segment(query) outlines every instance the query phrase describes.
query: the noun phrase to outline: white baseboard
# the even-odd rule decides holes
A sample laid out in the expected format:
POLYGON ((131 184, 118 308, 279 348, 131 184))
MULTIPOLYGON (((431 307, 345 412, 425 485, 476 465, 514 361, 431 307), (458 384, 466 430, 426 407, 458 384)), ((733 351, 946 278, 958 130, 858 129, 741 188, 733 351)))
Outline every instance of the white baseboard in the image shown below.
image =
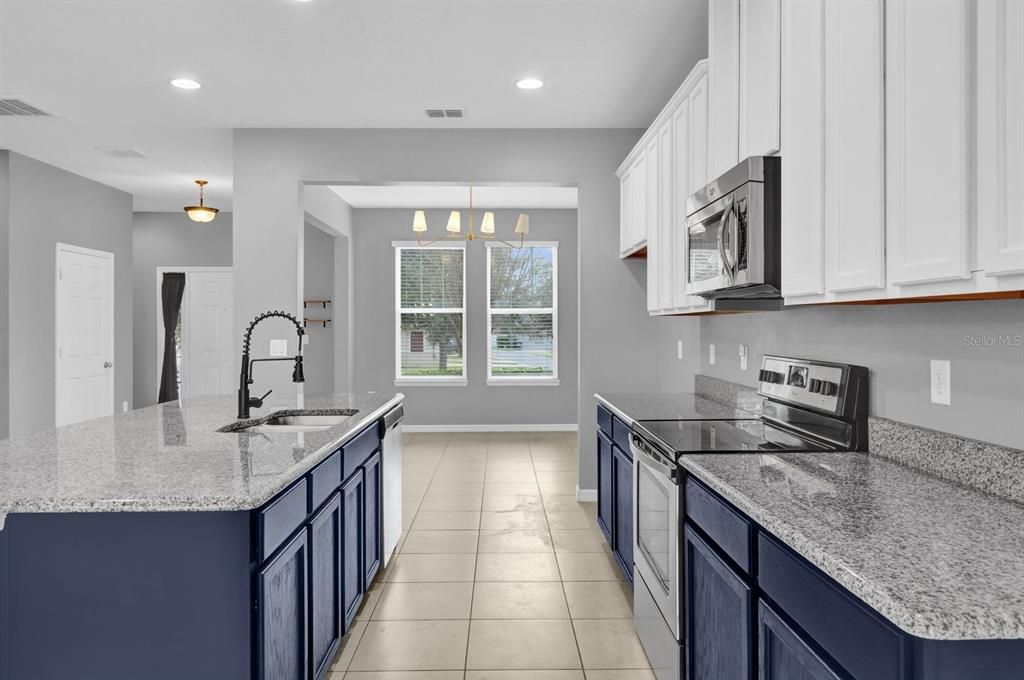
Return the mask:
POLYGON ((491 424, 469 425, 415 425, 403 424, 403 433, 477 433, 500 432, 578 432, 578 424, 491 424))
POLYGON ((582 502, 597 502, 597 489, 582 489, 577 486, 576 495, 577 501, 582 502))

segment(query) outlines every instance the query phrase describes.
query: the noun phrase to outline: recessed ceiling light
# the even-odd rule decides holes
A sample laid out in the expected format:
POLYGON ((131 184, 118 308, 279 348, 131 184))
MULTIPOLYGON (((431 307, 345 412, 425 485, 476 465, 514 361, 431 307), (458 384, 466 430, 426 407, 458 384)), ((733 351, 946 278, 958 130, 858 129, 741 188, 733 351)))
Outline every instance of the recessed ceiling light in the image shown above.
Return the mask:
POLYGON ((544 84, 542 80, 535 78, 524 78, 517 81, 515 84, 517 88, 525 90, 533 90, 541 88, 544 84))
POLYGON ((170 84, 176 88, 188 90, 195 90, 202 87, 201 83, 193 79, 187 78, 175 78, 170 81, 170 84))

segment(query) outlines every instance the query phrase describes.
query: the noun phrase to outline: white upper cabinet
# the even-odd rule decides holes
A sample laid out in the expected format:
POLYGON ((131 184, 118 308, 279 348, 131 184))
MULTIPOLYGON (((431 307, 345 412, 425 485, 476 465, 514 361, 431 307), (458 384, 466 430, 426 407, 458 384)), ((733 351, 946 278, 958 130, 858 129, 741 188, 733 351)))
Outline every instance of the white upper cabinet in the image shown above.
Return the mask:
POLYGON ((916 0, 912 2, 888 0, 885 4, 886 40, 886 213, 889 284, 900 286, 971 278, 972 208, 972 103, 973 81, 972 0, 916 0))
POLYGON ((621 194, 620 257, 626 257, 646 246, 648 311, 653 314, 682 314, 709 310, 709 305, 704 299, 685 295, 687 255, 685 219, 687 197, 708 183, 708 83, 706 61, 700 61, 618 170, 621 194))
POLYGON ((789 305, 843 299, 842 292, 883 289, 885 282, 884 147, 883 0, 811 0, 783 4, 782 96, 782 291, 789 305))
POLYGON ((711 0, 708 4, 709 32, 708 37, 708 73, 710 101, 709 137, 710 175, 716 178, 739 162, 739 139, 740 41, 740 0, 711 0))
POLYGON ((977 55, 977 199, 978 263, 985 276, 995 278, 997 285, 1002 285, 1011 275, 1024 275, 1024 122, 1024 3, 1017 0, 985 0, 977 5, 977 55))
POLYGON ((709 12, 710 174, 712 178, 719 176, 748 156, 776 154, 780 147, 780 122, 781 0, 712 0, 709 4, 709 12))
POLYGON ((739 121, 738 158, 776 154, 780 148, 780 71, 781 31, 780 0, 740 0, 739 17, 739 121))

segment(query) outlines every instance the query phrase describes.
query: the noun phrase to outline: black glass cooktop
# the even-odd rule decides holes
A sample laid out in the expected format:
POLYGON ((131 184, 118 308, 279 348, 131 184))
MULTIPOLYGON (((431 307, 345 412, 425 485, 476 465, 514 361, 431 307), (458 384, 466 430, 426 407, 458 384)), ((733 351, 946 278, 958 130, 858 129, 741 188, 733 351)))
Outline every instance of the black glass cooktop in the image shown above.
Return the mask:
POLYGON ((667 452, 677 456, 690 453, 715 453, 777 451, 816 451, 829 450, 824 445, 799 438, 762 420, 681 421, 677 420, 650 420, 637 423, 638 433, 667 452))

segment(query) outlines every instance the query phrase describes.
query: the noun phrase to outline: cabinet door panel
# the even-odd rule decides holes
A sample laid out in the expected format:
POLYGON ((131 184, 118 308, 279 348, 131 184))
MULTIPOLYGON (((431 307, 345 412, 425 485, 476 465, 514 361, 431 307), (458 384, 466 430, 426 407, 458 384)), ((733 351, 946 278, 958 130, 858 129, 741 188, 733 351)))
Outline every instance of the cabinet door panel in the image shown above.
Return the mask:
POLYGON ((839 680, 839 676, 833 672, 823 660, 764 602, 759 602, 758 619, 759 625, 758 662, 758 680, 839 680))
POLYGON ((739 0, 716 0, 708 4, 709 30, 708 42, 709 58, 709 80, 710 176, 717 177, 738 163, 739 97, 739 27, 740 15, 739 0))
POLYGON ((336 493, 310 522, 309 529, 310 571, 310 638, 312 669, 312 677, 321 680, 326 674, 342 636, 343 616, 341 609, 341 503, 340 494, 336 493))
MULTIPOLYGON (((659 148, 659 190, 658 194, 659 208, 658 223, 656 228, 660 252, 657 256, 658 260, 658 276, 657 297, 659 310, 667 310, 673 306, 673 273, 677 265, 677 259, 674 247, 673 232, 674 212, 673 208, 674 186, 675 179, 673 173, 673 126, 670 118, 662 126, 658 132, 659 148)), ((648 251, 650 256, 650 245, 648 251)))
POLYGON ((613 513, 614 502, 612 480, 612 441, 602 433, 598 432, 597 452, 598 460, 597 470, 598 474, 598 489, 597 522, 609 543, 612 543, 613 513))
POLYGON ((364 479, 362 469, 355 472, 343 486, 341 491, 342 517, 342 601, 344 609, 344 617, 345 629, 348 630, 360 606, 364 592, 363 529, 364 523, 364 479))
POLYGON ((785 298, 824 294, 824 188, 825 136, 824 105, 825 83, 825 35, 824 30, 825 0, 808 0, 804 2, 785 2, 782 8, 783 33, 785 37, 782 47, 782 142, 783 146, 781 224, 782 254, 782 293, 785 298))
POLYGON ((886 34, 886 148, 888 271, 890 283, 897 285, 970 278, 971 135, 972 52, 970 0, 919 0, 915 2, 885 2, 886 34))
POLYGON ((686 202, 690 194, 692 157, 696 150, 691 142, 691 100, 688 98, 683 101, 673 114, 672 118, 673 134, 673 192, 676 209, 676 215, 669 232, 673 245, 673 257, 671 283, 672 298, 671 307, 678 308, 688 306, 688 297, 685 292, 687 276, 688 252, 688 242, 686 226, 686 202))
POLYGON ((827 0, 824 4, 825 38, 825 100, 824 129, 825 183, 824 187, 826 259, 826 287, 833 292, 885 287, 885 256, 884 149, 883 0, 827 0))
POLYGON ((690 527, 684 528, 684 589, 687 671, 687 680, 751 680, 753 648, 752 625, 752 594, 749 587, 690 527))
POLYGON ((739 104, 740 118, 738 148, 738 159, 756 155, 772 155, 780 150, 780 53, 781 47, 780 0, 740 0, 740 23, 739 104))
POLYGON ((978 156, 978 246, 979 266, 989 277, 1024 273, 1024 203, 1019 192, 1024 185, 1024 4, 1016 0, 988 0, 977 4, 978 96, 977 110, 978 156))
POLYGON ((259 680, 301 680, 308 677, 307 616, 309 591, 307 573, 308 545, 306 531, 301 531, 260 571, 258 581, 259 633, 258 640, 259 680))
POLYGON ((627 168, 620 180, 620 253, 624 253, 629 250, 632 231, 632 185, 631 168, 627 168))
POLYGON ((634 540, 633 527, 633 462, 624 452, 617 447, 613 447, 613 462, 615 510, 614 550, 621 567, 629 580, 633 582, 633 544, 634 540))
POLYGON ((631 231, 629 249, 635 248, 645 237, 647 218, 647 165, 645 152, 641 154, 635 161, 631 170, 631 198, 632 214, 630 224, 631 231))
POLYGON ((367 591, 380 568, 382 551, 381 518, 381 501, 382 479, 381 455, 379 451, 367 461, 364 470, 364 514, 363 537, 363 561, 365 578, 364 584, 367 591))

